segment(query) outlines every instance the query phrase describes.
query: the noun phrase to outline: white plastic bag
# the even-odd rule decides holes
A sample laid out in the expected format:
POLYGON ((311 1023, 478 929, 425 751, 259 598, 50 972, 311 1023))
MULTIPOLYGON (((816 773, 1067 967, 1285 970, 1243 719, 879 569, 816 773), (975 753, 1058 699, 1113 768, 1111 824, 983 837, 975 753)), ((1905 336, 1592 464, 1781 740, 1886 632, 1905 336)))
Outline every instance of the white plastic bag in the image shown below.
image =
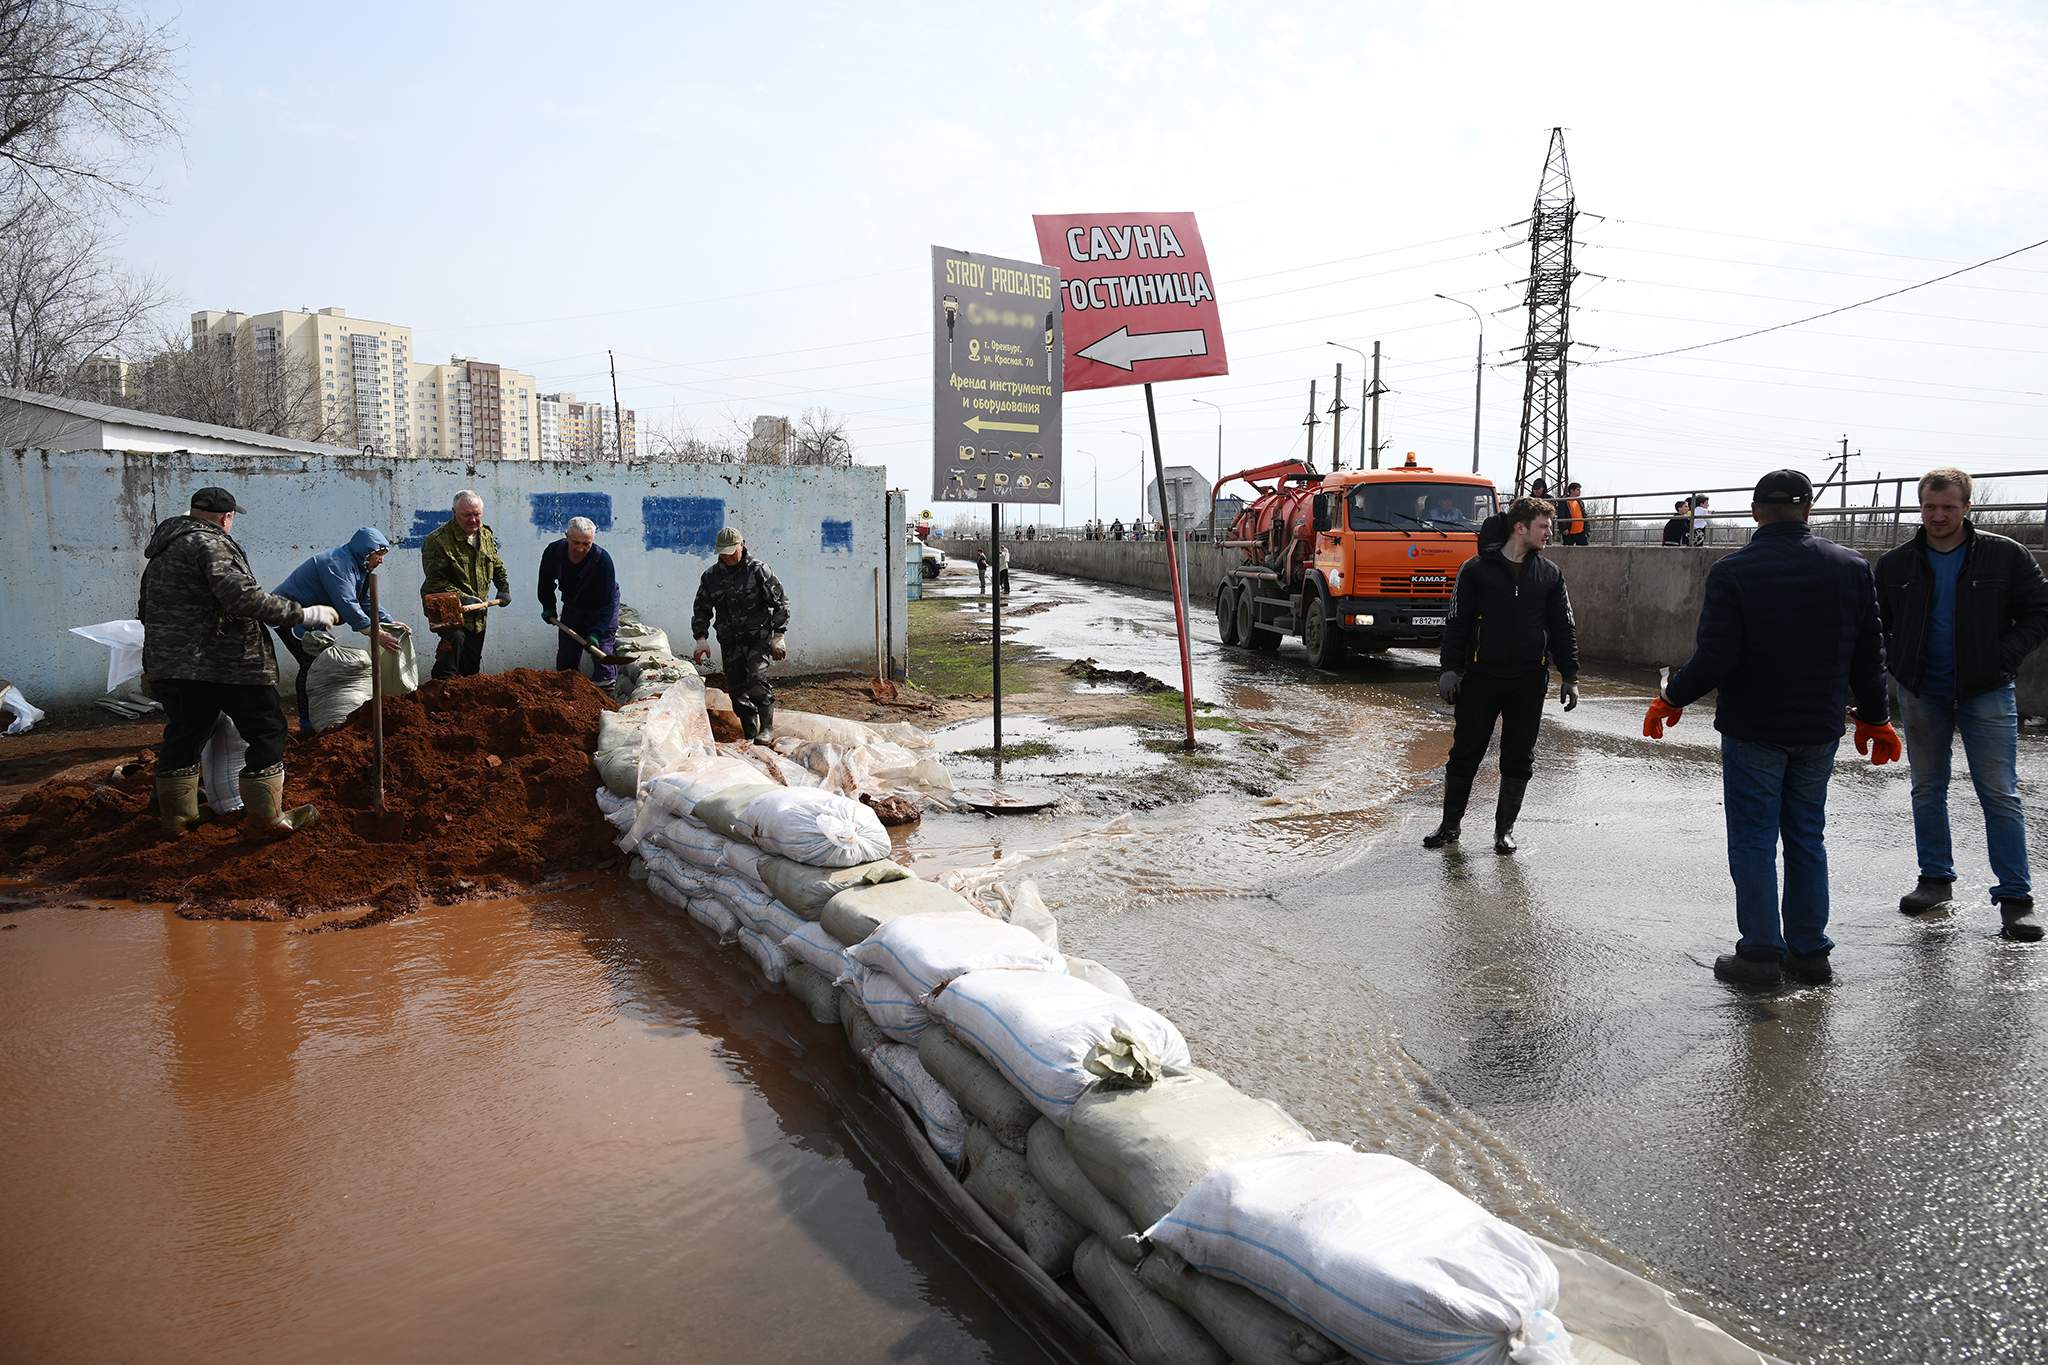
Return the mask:
POLYGON ((810 788, 779 790, 762 795, 746 806, 740 820, 740 832, 758 847, 797 862, 824 867, 842 867, 886 857, 891 846, 887 832, 871 808, 836 793, 810 788))
POLYGON ((1172 1022, 1145 1006, 1121 999, 1062 972, 980 971, 961 976, 932 998, 929 1008, 962 1041, 986 1058, 1045 1115, 1064 1128, 1075 1101, 1100 1078, 1087 1067, 1096 1049, 1122 1039, 1143 1047, 1164 1067, 1187 1067, 1191 1061, 1185 1040, 1172 1022))
POLYGON ((897 1043, 884 1043, 865 1054, 867 1062, 880 1080, 917 1118, 935 1151, 949 1163, 958 1163, 965 1140, 967 1123, 956 1101, 926 1072, 915 1048, 897 1043))
POLYGON ((8 735, 17 735, 26 733, 45 716, 45 712, 31 705, 19 690, 11 684, 7 684, 0 691, 0 707, 14 716, 3 732, 8 735))
POLYGON ((224 713, 218 717, 201 754, 201 795, 206 805, 218 816, 242 810, 244 805, 239 789, 240 776, 245 766, 247 745, 228 716, 224 713))
POLYGON ((1532 1238, 1498 1219, 1432 1175, 1398 1158, 1328 1142, 1236 1162, 1205 1177, 1145 1236, 1207 1271, 1244 1285, 1362 1359, 1457 1359, 1477 1365, 1573 1365, 1570 1337, 1556 1315, 1558 1272, 1532 1238))
POLYGON ((107 676, 107 691, 112 692, 141 673, 145 626, 138 620, 115 620, 88 626, 70 628, 70 633, 107 647, 111 650, 107 676))
POLYGON ((1065 972, 1063 957, 1024 928, 999 922, 972 910, 952 913, 918 914, 887 922, 849 950, 849 956, 872 970, 886 972, 920 1001, 956 978, 972 971, 1002 969, 1065 972))

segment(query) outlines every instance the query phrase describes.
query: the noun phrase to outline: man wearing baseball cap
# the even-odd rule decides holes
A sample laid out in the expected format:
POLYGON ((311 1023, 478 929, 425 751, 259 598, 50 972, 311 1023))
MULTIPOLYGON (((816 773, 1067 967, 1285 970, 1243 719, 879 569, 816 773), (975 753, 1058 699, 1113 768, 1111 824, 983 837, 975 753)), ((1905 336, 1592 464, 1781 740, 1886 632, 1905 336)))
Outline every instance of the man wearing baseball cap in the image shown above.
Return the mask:
POLYGON ((702 663, 710 656, 709 633, 715 616, 726 686, 746 739, 765 741, 772 738, 774 693, 765 673, 770 663, 788 657, 783 637, 790 615, 783 588, 768 567, 749 555, 740 532, 729 525, 718 532, 715 542, 718 559, 703 573, 692 612, 693 662, 702 663))
POLYGON ((1857 749, 1879 765, 1899 759, 1903 744, 1889 723, 1881 623, 1873 578, 1865 558, 1813 534, 1808 524, 1814 487, 1799 470, 1767 473, 1754 488, 1751 512, 1759 526, 1748 545, 1722 559, 1708 572, 1693 658, 1666 680, 1644 719, 1644 736, 1658 740, 1692 702, 1718 689, 1715 727, 1721 734, 1725 823, 1740 938, 1733 953, 1716 958, 1715 975, 1734 985, 1774 986, 1786 972, 1805 985, 1831 981, 1828 884, 1824 834, 1827 788, 1853 694, 1857 749), (1778 890, 1777 857, 1782 835, 1785 871, 1782 906, 1778 890))
POLYGON ((245 553, 231 535, 234 516, 245 511, 227 490, 209 486, 192 495, 189 513, 160 523, 146 547, 138 613, 145 627, 143 669, 150 691, 166 711, 165 735, 159 751, 156 786, 159 820, 164 832, 177 837, 198 823, 199 756, 221 713, 228 716, 248 746, 239 789, 246 809, 244 837, 267 838, 288 835, 313 821, 313 807, 283 807, 286 716, 277 688, 277 668, 263 627, 333 627, 341 620, 334 607, 300 604, 262 589, 251 573, 245 553))

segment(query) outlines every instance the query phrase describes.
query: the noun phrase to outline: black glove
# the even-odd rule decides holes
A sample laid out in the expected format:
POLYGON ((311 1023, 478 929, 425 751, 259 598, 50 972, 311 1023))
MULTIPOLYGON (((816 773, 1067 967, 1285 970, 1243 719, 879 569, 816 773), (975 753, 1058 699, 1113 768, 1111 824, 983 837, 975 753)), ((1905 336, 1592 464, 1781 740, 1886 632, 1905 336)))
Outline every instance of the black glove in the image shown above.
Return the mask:
POLYGON ((1461 675, 1454 671, 1444 671, 1439 678, 1439 692, 1442 699, 1446 704, 1455 704, 1459 696, 1461 685, 1461 675))
POLYGON ((1576 680, 1571 679, 1562 680, 1559 697, 1563 710, 1567 712, 1574 710, 1579 703, 1579 695, 1576 680))
POLYGON ((545 624, 553 626, 558 624, 558 614, 553 606, 543 607, 542 618, 545 624))

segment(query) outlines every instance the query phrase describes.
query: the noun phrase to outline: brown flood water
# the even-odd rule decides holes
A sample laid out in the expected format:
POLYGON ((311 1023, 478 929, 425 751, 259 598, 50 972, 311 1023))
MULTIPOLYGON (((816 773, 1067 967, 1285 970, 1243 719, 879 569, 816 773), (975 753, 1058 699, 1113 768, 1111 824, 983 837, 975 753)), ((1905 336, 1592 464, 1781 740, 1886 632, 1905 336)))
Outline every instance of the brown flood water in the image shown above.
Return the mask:
POLYGON ((608 883, 561 896, 436 909, 370 930, 311 934, 276 925, 197 923, 138 908, 37 909, 0 917, 0 1360, 108 1360, 1037 1361, 1046 1358, 953 1258, 975 1254, 912 1193, 889 1181, 836 1114, 829 1092, 861 1082, 841 1041, 636 887, 608 883))

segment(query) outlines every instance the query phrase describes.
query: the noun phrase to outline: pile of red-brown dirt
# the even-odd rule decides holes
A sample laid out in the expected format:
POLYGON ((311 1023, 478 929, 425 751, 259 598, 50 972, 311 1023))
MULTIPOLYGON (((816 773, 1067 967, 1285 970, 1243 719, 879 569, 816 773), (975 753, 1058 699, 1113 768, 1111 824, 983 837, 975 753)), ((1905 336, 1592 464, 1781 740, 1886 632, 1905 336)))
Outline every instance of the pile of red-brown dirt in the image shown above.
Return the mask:
POLYGON ((417 692, 385 701, 385 815, 374 811, 372 711, 361 707, 345 724, 287 749, 287 805, 313 804, 317 823, 274 843, 245 841, 239 813, 174 838, 161 834, 153 808, 154 754, 98 782, 65 782, 26 796, 0 814, 0 867, 43 888, 78 895, 172 904, 187 918, 288 919, 368 906, 351 924, 391 918, 427 901, 445 903, 524 890, 562 876, 606 866, 620 857, 592 796, 597 782, 591 759, 601 714, 616 704, 580 674, 521 670, 424 683, 417 692))

